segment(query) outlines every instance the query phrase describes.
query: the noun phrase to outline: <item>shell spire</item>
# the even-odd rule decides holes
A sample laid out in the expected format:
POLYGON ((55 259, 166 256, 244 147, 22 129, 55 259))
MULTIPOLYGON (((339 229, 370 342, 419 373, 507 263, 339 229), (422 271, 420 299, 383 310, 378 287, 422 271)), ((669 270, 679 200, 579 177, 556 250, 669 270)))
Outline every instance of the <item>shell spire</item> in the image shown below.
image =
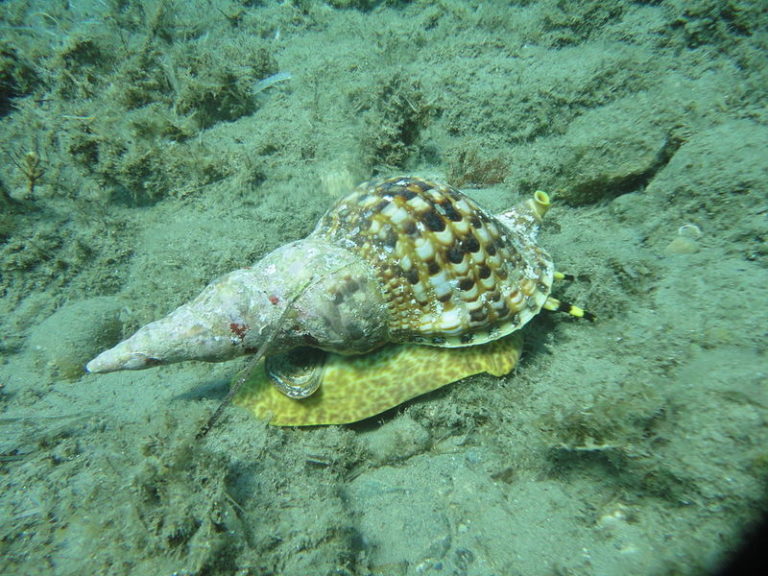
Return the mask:
POLYGON ((361 353, 378 346, 386 336, 382 296, 371 269, 348 251, 307 239, 280 247, 252 267, 234 271, 221 277, 209 285, 192 301, 179 307, 166 317, 146 325, 129 338, 101 354, 87 364, 89 373, 148 368, 157 365, 189 360, 220 361, 255 353, 268 344, 275 353, 309 344, 327 350, 361 353))

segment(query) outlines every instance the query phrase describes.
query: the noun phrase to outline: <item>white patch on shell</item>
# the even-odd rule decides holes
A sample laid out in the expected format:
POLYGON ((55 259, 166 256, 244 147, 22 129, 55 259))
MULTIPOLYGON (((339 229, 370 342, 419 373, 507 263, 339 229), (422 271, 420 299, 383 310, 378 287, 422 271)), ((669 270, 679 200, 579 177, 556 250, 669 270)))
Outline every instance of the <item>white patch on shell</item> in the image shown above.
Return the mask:
POLYGON ((465 276, 469 269, 469 258, 464 258, 461 263, 455 264, 451 264, 452 270, 456 276, 465 276))
POLYGON ((414 296, 420 304, 424 304, 428 301, 428 297, 424 287, 420 282, 415 284, 412 288, 414 296))
POLYGON ((397 206, 395 203, 391 203, 385 206, 381 212, 385 216, 393 223, 399 225, 410 217, 407 211, 401 207, 397 206))
POLYGON ((433 287, 434 287, 435 295, 438 298, 447 294, 451 292, 452 286, 448 277, 446 271, 440 271, 439 273, 433 276, 429 280, 433 287))
POLYGON ((435 317, 431 314, 423 314, 419 321, 421 332, 430 332, 433 328, 435 324, 435 317))
POLYGON ((468 221, 464 219, 458 221, 452 222, 452 226, 454 231, 456 235, 462 236, 466 235, 469 231, 470 225, 468 221))
POLYGON ((424 212, 429 210, 430 206, 425 200, 418 196, 415 196, 406 202, 412 207, 414 211, 419 212, 424 212))
POLYGON ((443 312, 440 316, 437 328, 448 333, 450 333, 462 328, 463 324, 461 310, 458 306, 451 310, 443 312))
POLYGON ((495 279, 492 275, 486 278, 480 278, 478 282, 482 285, 485 290, 491 290, 495 283, 495 279))
POLYGON ((480 265, 485 263, 492 268, 496 268, 500 264, 500 260, 497 255, 494 256, 486 255, 482 249, 478 251, 470 254, 471 259, 475 265, 480 265))
POLYGON ((482 227, 475 229, 475 234, 477 238, 481 243, 486 244, 490 243, 491 239, 490 235, 484 226, 480 226, 482 227))
POLYGON ((455 241, 455 237, 451 228, 452 227, 446 227, 443 231, 434 233, 435 239, 441 244, 445 246, 451 246, 455 241))
POLYGON ((477 265, 482 264, 485 260, 485 264, 492 269, 498 269, 501 265, 501 259, 498 253, 492 256, 488 255, 484 255, 482 251, 479 251, 471 256, 473 260, 477 265))
POLYGON ((467 203, 464 199, 460 199, 455 202, 455 209, 461 214, 470 214, 475 212, 467 203))
POLYGON ((515 291, 505 296, 507 301, 509 305, 512 309, 518 309, 520 308, 524 298, 524 294, 519 290, 515 290, 515 291))
POLYGON ((424 238, 417 238, 415 242, 415 250, 417 255, 421 260, 426 261, 431 259, 434 255, 434 250, 431 242, 424 238))
POLYGON ((465 308, 466 306, 467 311, 471 312, 480 308, 484 306, 486 302, 486 295, 482 294, 476 299, 465 303, 465 308))

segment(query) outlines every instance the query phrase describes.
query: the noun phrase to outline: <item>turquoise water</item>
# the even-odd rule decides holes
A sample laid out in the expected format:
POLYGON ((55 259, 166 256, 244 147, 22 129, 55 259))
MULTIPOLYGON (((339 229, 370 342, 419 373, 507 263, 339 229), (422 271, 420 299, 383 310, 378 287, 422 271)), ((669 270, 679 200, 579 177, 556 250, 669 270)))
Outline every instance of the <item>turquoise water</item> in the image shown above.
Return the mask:
POLYGON ((3 2, 0 6, 0 207, 0 347, 0 571, 4 574, 382 574, 537 575, 714 574, 742 543, 744 532, 766 509, 768 386, 765 344, 767 159, 765 10, 762 2, 338 2, 3 2), (595 312, 594 324, 544 312, 526 327, 522 362, 508 377, 478 376, 443 388, 358 425, 304 429, 271 428, 234 405, 202 441, 194 438, 247 360, 217 364, 185 363, 139 371, 87 376, 81 368, 96 354, 190 299, 212 280, 310 232, 324 211, 355 184, 374 175, 411 174, 450 182, 493 211, 502 211, 540 188, 554 200, 539 238, 560 269, 576 276, 556 287, 554 295, 595 312))

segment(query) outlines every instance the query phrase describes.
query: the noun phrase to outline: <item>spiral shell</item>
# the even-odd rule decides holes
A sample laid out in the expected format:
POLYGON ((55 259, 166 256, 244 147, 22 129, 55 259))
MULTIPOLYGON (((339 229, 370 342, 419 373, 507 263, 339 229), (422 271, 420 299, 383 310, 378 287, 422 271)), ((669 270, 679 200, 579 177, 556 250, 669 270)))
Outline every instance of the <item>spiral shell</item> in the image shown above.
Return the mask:
MULTIPOLYGON (((582 310, 564 306, 548 296, 555 272, 549 255, 535 244, 539 222, 550 203, 543 192, 505 213, 494 217, 453 187, 404 176, 363 184, 329 210, 309 237, 279 247, 251 266, 230 272, 213 281, 197 297, 164 317, 143 327, 131 337, 99 355, 86 366, 92 372, 147 368, 158 364, 194 360, 219 361, 257 353, 273 356, 306 346, 341 354, 362 354, 392 343, 417 343, 449 348, 481 344, 498 339, 520 328, 543 307, 584 315, 582 310)), ((285 392, 290 395, 312 393, 311 381, 286 380, 285 392)))
MULTIPOLYGON (((548 204, 537 215, 534 210, 515 210, 497 218, 487 213, 475 202, 455 188, 421 179, 400 177, 364 183, 343 199, 322 218, 313 235, 358 254, 373 267, 381 286, 389 316, 389 335, 392 342, 411 342, 446 347, 474 345, 494 340, 519 329, 543 307, 550 292, 554 271, 550 256, 535 244, 538 221, 548 204)), ((344 299, 343 289, 335 298, 344 299)), ((355 288, 354 281, 345 293, 355 288)))

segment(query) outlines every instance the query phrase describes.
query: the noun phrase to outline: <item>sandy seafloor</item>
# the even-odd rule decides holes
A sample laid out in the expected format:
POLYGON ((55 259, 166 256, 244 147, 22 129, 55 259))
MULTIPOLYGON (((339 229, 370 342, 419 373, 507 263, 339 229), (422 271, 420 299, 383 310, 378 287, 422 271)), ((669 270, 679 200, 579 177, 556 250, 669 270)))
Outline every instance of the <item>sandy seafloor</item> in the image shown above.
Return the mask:
POLYGON ((0 574, 243 575, 712 575, 735 553, 749 528, 767 508, 768 408, 766 231, 768 215, 768 19, 765 1, 460 2, 12 0, 0 3, 0 203, 0 334, 0 574), (595 324, 545 312, 527 325, 524 357, 516 372, 505 378, 472 377, 357 425, 308 429, 271 428, 234 406, 203 441, 193 438, 245 361, 183 364, 107 375, 85 375, 82 367, 95 354, 194 296, 211 280, 310 232, 321 214, 351 185, 375 175, 431 176, 460 187, 493 211, 508 207, 538 188, 550 191, 555 203, 539 238, 561 269, 576 274, 554 294, 597 313, 595 324))

